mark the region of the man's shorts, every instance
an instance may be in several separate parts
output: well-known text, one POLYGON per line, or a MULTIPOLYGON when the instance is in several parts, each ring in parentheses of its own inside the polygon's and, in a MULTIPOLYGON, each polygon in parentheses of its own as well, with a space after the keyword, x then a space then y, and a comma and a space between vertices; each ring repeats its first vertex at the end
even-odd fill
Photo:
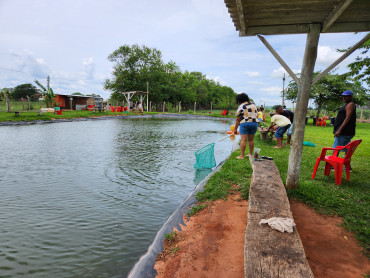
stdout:
POLYGON ((242 135, 249 135, 247 134, 254 135, 256 132, 258 127, 258 123, 256 122, 246 122, 241 124, 240 123, 239 133, 242 135))
MULTIPOLYGON (((334 143, 332 147, 332 148, 336 148, 338 146, 344 146, 351 142, 351 139, 354 137, 352 136, 341 135, 337 137, 333 137, 336 139, 334 139, 334 143)), ((345 152, 347 152, 347 150, 342 150, 345 152)))
POLYGON ((288 129, 287 131, 287 135, 292 135, 293 131, 293 122, 288 129))
POLYGON ((284 133, 288 130, 291 125, 289 123, 289 125, 282 127, 279 126, 279 127, 275 133, 275 138, 283 138, 284 133))

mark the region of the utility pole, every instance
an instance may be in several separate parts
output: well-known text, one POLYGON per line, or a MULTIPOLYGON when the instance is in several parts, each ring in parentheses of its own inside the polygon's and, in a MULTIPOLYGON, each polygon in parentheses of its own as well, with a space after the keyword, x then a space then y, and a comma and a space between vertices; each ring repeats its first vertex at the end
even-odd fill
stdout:
POLYGON ((285 100, 284 102, 285 92, 285 74, 284 72, 283 79, 283 87, 282 102, 282 106, 285 106, 285 100))

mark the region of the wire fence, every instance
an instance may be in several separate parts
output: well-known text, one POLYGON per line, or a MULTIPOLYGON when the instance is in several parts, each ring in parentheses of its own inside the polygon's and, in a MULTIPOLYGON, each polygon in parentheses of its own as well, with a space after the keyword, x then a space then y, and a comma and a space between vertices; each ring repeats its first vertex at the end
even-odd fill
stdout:
POLYGON ((0 110, 1 112, 14 111, 30 111, 39 110, 44 107, 45 109, 46 105, 43 101, 37 102, 33 102, 25 100, 26 101, 19 101, 9 100, 7 105, 7 103, 5 99, 4 99, 0 101, 0 110))

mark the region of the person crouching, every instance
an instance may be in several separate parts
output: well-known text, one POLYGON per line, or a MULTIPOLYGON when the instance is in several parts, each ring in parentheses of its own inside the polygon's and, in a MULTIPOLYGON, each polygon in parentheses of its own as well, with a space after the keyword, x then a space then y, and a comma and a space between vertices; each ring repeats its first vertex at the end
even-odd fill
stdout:
POLYGON ((277 146, 274 146, 274 148, 282 148, 283 140, 284 133, 288 130, 291 125, 291 121, 286 117, 278 114, 274 112, 270 112, 271 120, 271 125, 269 126, 268 131, 273 128, 274 124, 275 125, 279 126, 275 133, 275 137, 277 141, 277 146))

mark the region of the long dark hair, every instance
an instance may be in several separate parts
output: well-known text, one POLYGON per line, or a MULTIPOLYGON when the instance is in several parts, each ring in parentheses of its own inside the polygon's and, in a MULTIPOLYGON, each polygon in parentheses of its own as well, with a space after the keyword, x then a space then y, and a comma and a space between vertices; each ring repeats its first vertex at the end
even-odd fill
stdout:
POLYGON ((236 95, 236 100, 237 104, 241 104, 245 102, 249 102, 249 98, 247 94, 245 93, 241 93, 236 95))

